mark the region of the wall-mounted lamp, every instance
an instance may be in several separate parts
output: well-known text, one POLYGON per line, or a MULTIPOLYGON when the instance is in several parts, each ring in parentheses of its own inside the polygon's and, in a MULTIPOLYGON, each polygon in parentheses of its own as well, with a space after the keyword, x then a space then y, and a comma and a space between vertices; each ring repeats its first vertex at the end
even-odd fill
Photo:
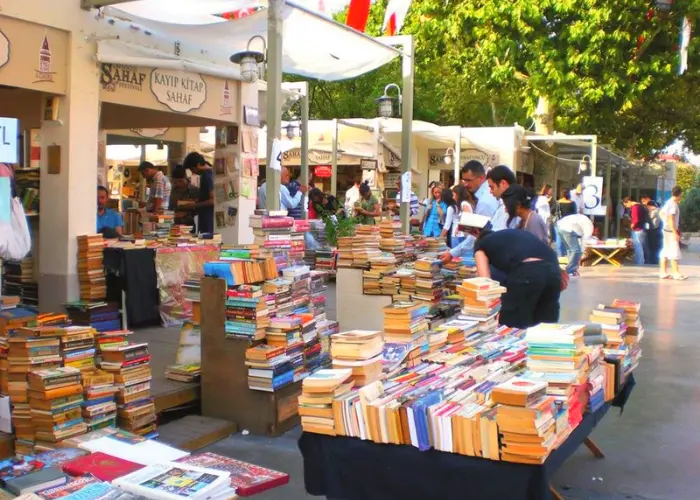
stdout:
POLYGON ((241 52, 231 55, 230 60, 235 64, 239 64, 241 73, 243 80, 249 83, 254 83, 260 78, 259 64, 266 60, 266 43, 264 38, 259 35, 254 35, 248 42, 246 51, 241 52), (260 52, 251 50, 251 43, 256 39, 261 39, 263 46, 263 52, 260 52))
POLYGON ((390 118, 394 115, 393 106, 394 99, 397 99, 400 107, 402 100, 401 88, 397 85, 392 83, 385 86, 384 92, 382 96, 376 99, 376 103, 378 104, 378 113, 381 118, 390 118), (395 88, 397 91, 397 97, 392 97, 388 95, 388 90, 391 88, 395 88))
POLYGON ((448 165, 453 163, 454 157, 454 149, 452 148, 448 148, 443 156, 443 162, 448 165))

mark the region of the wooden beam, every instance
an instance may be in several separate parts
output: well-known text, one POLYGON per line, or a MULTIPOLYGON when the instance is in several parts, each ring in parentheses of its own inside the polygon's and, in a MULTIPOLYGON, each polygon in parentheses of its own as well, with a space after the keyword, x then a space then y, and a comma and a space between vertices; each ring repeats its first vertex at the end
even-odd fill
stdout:
POLYGON ((591 438, 587 437, 584 441, 585 446, 589 449, 596 458, 604 458, 605 456, 604 452, 601 449, 591 438))
POLYGON ((120 4, 121 3, 125 3, 134 0, 81 0, 81 9, 86 10, 96 9, 112 5, 120 4))
POLYGON ((555 499, 553 500, 565 500, 563 496, 552 486, 550 484, 549 488, 553 498, 555 499))

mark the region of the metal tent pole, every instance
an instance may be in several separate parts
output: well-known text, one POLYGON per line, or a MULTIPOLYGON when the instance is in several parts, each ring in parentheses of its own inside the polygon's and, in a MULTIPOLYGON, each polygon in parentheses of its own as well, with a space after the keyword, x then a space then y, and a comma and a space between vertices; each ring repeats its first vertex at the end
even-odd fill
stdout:
POLYGON ((606 212, 604 222, 604 232, 605 238, 610 237, 610 213, 612 209, 611 188, 611 174, 612 168, 610 155, 608 155, 608 162, 606 168, 605 175, 604 188, 606 193, 605 198, 606 212))
POLYGON ((281 140, 282 85, 282 67, 283 48, 282 44, 283 24, 282 11, 284 7, 284 0, 269 0, 267 15, 267 110, 266 118, 267 126, 267 153, 266 176, 266 205, 268 210, 280 210, 280 180, 281 172, 273 169, 272 153, 274 140, 281 140))
MULTIPOLYGON (((403 95, 402 108, 402 120, 401 167, 402 177, 407 171, 410 176, 411 168, 412 138, 413 105, 414 89, 414 41, 412 36, 405 36, 402 46, 403 52, 402 57, 403 95)), ((407 196, 403 192, 400 207, 400 217, 403 234, 409 234, 410 230, 410 191, 407 196)))
MULTIPOLYGON (((301 107, 301 173, 302 185, 308 186, 310 180, 309 167, 309 89, 308 82, 303 82, 303 92, 300 103, 301 107)), ((308 220, 308 194, 305 194, 303 200, 303 218, 308 220)))

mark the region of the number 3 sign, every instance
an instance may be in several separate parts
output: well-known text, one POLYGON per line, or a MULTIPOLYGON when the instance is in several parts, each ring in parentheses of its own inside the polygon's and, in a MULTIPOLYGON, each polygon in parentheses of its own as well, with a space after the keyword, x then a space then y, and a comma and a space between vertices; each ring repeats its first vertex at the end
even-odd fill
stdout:
POLYGON ((595 176, 588 176, 583 178, 583 193, 582 193, 584 208, 583 213, 586 215, 599 215, 604 216, 606 213, 606 208, 603 204, 603 178, 595 176))

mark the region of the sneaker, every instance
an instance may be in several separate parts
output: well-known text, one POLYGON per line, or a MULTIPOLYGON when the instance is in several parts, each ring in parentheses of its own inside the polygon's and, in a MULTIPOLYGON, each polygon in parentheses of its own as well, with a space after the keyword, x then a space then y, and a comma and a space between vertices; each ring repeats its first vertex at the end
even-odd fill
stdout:
POLYGON ((573 272, 575 273, 570 273, 569 276, 570 279, 580 279, 581 277, 579 273, 577 272, 573 272))
POLYGON ((669 277, 673 280, 675 280, 682 281, 687 280, 688 277, 683 275, 673 275, 669 277))
POLYGON ((671 277, 671 275, 667 274, 660 274, 659 277, 659 279, 670 279, 671 277))

